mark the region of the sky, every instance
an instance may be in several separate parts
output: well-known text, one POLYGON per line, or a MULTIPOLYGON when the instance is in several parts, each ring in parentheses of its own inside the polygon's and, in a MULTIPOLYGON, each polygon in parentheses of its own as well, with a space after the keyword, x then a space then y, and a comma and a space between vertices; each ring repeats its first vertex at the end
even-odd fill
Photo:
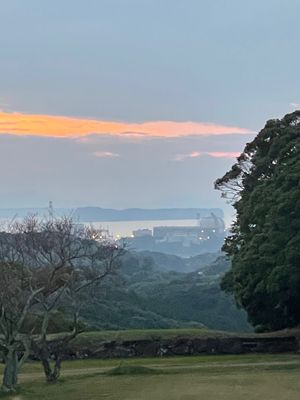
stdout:
POLYGON ((0 208, 46 206, 51 199, 57 207, 95 206, 121 208, 134 207, 227 207, 213 187, 213 182, 229 169, 247 142, 251 140, 269 118, 278 118, 300 107, 299 72, 300 0, 158 0, 1 0, 0 19, 0 208))

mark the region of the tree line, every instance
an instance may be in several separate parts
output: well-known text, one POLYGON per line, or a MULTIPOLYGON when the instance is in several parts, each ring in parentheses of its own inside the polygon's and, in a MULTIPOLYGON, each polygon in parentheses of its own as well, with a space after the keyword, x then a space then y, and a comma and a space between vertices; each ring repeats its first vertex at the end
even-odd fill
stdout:
POLYGON ((259 330, 273 330, 297 326, 300 322, 300 111, 296 111, 281 119, 269 120, 252 142, 248 143, 232 168, 221 178, 216 181, 215 186, 236 210, 236 219, 232 226, 230 235, 226 240, 223 249, 231 259, 233 268, 223 277, 222 288, 235 296, 237 304, 245 309, 252 324, 259 330))

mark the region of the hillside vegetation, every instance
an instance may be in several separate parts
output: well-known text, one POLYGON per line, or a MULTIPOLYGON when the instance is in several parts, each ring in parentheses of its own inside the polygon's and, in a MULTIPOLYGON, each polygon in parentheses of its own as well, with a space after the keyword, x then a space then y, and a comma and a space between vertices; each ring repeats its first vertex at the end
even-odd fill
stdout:
POLYGON ((228 261, 223 257, 208 255, 208 260, 214 260, 210 265, 201 255, 197 264, 197 257, 186 259, 168 255, 148 252, 138 253, 129 252, 123 259, 121 267, 113 285, 110 283, 98 289, 102 292, 101 301, 95 301, 83 310, 83 316, 90 329, 140 329, 206 327, 212 329, 235 331, 246 331, 250 329, 246 319, 246 314, 235 306, 232 297, 222 292, 219 286, 220 278, 229 267, 228 261), (177 271, 171 270, 172 263, 177 271), (187 270, 192 272, 182 272, 187 270))

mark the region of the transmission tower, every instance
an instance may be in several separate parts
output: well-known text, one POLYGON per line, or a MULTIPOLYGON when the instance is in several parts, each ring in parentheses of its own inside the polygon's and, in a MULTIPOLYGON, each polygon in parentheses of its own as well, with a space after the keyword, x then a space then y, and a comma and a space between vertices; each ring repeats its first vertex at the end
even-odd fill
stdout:
POLYGON ((53 202, 51 201, 49 201, 49 205, 48 210, 49 219, 52 221, 54 218, 54 211, 53 202))

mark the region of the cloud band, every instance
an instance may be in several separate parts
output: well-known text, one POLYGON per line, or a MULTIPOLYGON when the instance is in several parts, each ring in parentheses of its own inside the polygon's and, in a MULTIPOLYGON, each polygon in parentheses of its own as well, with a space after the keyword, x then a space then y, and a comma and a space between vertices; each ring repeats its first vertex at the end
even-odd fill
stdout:
POLYGON ((63 116, 56 116, 33 114, 26 114, 14 112, 10 113, 1 111, 0 114, 0 134, 11 134, 23 136, 40 136, 69 138, 84 137, 92 134, 105 135, 128 135, 146 137, 177 137, 195 135, 250 134, 249 130, 239 127, 220 125, 211 123, 191 122, 155 121, 151 122, 131 123, 69 117, 63 116))

